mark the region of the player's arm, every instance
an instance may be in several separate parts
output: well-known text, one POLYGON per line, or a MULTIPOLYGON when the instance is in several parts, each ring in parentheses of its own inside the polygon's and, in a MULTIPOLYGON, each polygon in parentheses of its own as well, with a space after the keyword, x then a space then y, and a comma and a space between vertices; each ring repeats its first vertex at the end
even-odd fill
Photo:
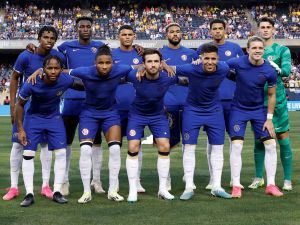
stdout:
POLYGON ((36 46, 32 43, 28 43, 30 44, 27 44, 26 49, 28 52, 33 53, 34 53, 36 48, 38 47, 36 46))
POLYGON ((85 87, 81 79, 77 78, 75 78, 74 76, 73 81, 71 88, 75 90, 82 91, 86 90, 85 89, 85 87))
POLYGON ((189 82, 189 78, 181 76, 179 76, 177 82, 178 85, 184 86, 188 86, 189 82))
POLYGON ((238 47, 238 51, 237 55, 240 57, 245 55, 241 47, 239 45, 238 47))
POLYGON ((183 76, 188 77, 192 75, 195 75, 197 72, 197 67, 199 67, 199 65, 187 64, 183 64, 185 65, 171 66, 172 67, 174 71, 176 76, 183 76))
POLYGON ((282 77, 288 77, 290 76, 291 68, 291 55, 290 51, 287 47, 285 48, 284 49, 284 50, 281 55, 281 63, 280 67, 281 69, 281 73, 279 75, 282 77))
POLYGON ((16 96, 18 87, 18 83, 20 78, 20 73, 16 72, 18 71, 13 70, 11 77, 10 86, 10 97, 11 101, 10 103, 10 107, 11 123, 13 124, 15 120, 15 112, 16 96))
POLYGON ((276 136, 275 131, 272 120, 273 119, 273 115, 276 102, 276 87, 275 85, 273 86, 268 88, 268 108, 267 119, 265 123, 264 122, 263 130, 267 129, 271 137, 275 138, 276 136))
POLYGON ((23 127, 23 123, 24 107, 27 101, 21 97, 19 97, 16 106, 16 115, 18 131, 18 138, 21 144, 23 145, 27 145, 27 139, 26 134, 23 127))
MULTIPOLYGON (((91 73, 89 67, 78 67, 80 68, 72 69, 68 70, 68 73, 69 75, 80 78, 81 79, 87 79, 90 73, 91 73)), ((67 71, 67 70, 63 70, 63 72, 67 71)))
POLYGON ((163 60, 161 62, 161 69, 166 71, 169 77, 170 75, 171 77, 175 75, 175 71, 174 67, 170 66, 163 60))
POLYGON ((136 51, 137 51, 138 55, 142 56, 144 52, 145 49, 141 46, 137 44, 134 44, 133 46, 136 51))
POLYGON ((230 70, 226 77, 230 80, 235 82, 236 80, 236 74, 235 70, 230 70))
POLYGON ((141 70, 144 70, 144 68, 143 64, 140 65, 142 66, 137 69, 133 69, 129 71, 128 69, 128 73, 125 76, 121 78, 120 83, 121 84, 130 83, 134 83, 136 80, 141 81, 141 78, 145 75, 143 74, 142 76, 139 74, 141 70))

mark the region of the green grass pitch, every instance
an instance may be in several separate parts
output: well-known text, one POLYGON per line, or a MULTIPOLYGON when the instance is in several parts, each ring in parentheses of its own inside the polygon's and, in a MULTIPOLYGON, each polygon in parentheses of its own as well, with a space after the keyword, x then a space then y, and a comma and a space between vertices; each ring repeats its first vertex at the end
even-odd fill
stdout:
MULTIPOLYGON (((153 146, 143 145, 143 159, 142 182, 147 192, 139 196, 139 201, 135 204, 129 204, 125 201, 120 203, 109 201, 105 194, 93 194, 93 200, 87 204, 83 205, 78 204, 77 200, 81 195, 83 190, 79 172, 78 162, 79 158, 79 145, 77 140, 73 145, 73 153, 70 177, 71 181, 71 193, 68 198, 69 204, 59 205, 45 198, 40 196, 41 174, 39 155, 37 155, 35 163, 35 204, 28 208, 22 208, 18 205, 23 199, 25 192, 21 173, 19 178, 21 195, 12 201, 3 201, 2 197, 10 184, 9 169, 9 157, 11 145, 10 139, 11 125, 8 117, 0 117, 0 224, 33 224, 71 224, 144 224, 197 224, 248 225, 252 224, 263 225, 300 225, 300 165, 299 161, 300 155, 300 112, 290 112, 292 149, 294 153, 293 176, 294 191, 285 194, 282 198, 271 197, 264 194, 264 188, 253 191, 245 188, 242 199, 226 200, 212 197, 209 191, 203 190, 209 180, 205 150, 206 142, 203 132, 201 132, 196 154, 197 158, 196 165, 195 181, 197 188, 195 196, 191 201, 185 202, 180 201, 179 197, 185 187, 182 181, 183 172, 181 147, 174 148, 171 155, 172 194, 176 195, 176 200, 168 202, 157 198, 158 180, 156 168, 157 151, 153 146)), ((248 128, 243 153, 243 164, 241 178, 241 182, 246 188, 249 184, 254 175, 253 149, 253 135, 248 128)), ((127 142, 125 141, 122 150, 122 167, 120 173, 120 192, 126 199, 128 192, 128 183, 125 166, 126 150, 127 142)), ((226 141, 224 152, 225 159, 222 179, 223 187, 230 192, 229 184, 230 176, 228 142, 226 141)), ((106 191, 108 186, 108 171, 107 166, 108 158, 107 145, 103 144, 105 150, 102 171, 102 181, 106 191)), ((278 167, 276 180, 278 185, 282 188, 283 180, 282 168, 278 153, 278 167)), ((53 171, 50 178, 53 184, 53 171)))

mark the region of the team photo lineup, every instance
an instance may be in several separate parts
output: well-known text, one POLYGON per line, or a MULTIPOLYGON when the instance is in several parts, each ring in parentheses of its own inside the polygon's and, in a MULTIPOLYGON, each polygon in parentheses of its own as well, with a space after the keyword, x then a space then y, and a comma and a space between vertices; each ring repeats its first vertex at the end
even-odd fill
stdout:
POLYGON ((72 191, 70 169, 76 131, 80 142, 79 172, 82 184, 82 195, 78 197, 77 203, 82 204, 88 203, 99 194, 105 194, 110 201, 143 204, 139 197, 148 191, 141 178, 143 167, 143 151, 142 139, 146 138, 146 126, 154 139, 152 150, 157 151, 156 173, 158 177, 157 192, 151 194, 165 201, 177 200, 188 201, 195 197, 197 187, 194 181, 196 165, 196 151, 199 134, 205 136, 209 181, 205 186, 212 196, 224 199, 243 199, 243 190, 264 188, 264 193, 273 197, 281 197, 293 192, 293 179, 292 175, 293 155, 289 135, 290 127, 286 93, 283 79, 290 76, 292 64, 290 49, 277 43, 274 37, 276 26, 272 17, 261 17, 257 23, 257 33, 248 38, 245 52, 235 41, 225 39, 228 25, 224 19, 214 18, 209 21, 210 41, 201 45, 195 50, 183 46, 181 42, 184 34, 182 27, 179 23, 170 21, 165 28, 166 44, 158 48, 148 48, 134 43, 136 36, 135 28, 130 25, 123 25, 118 28, 119 47, 113 49, 107 44, 93 38, 94 19, 88 15, 82 15, 75 20, 78 39, 65 41, 54 47, 60 35, 55 27, 47 25, 40 28, 37 34, 38 46, 31 42, 18 56, 13 66, 9 89, 11 122, 12 126, 10 159, 10 170, 5 172, 10 175, 10 187, 2 198, 6 201, 15 201, 18 196, 23 195, 19 206, 28 207, 35 203, 37 193, 59 204, 68 203, 68 196, 72 191), (246 185, 241 183, 243 145, 248 121, 253 135, 254 179, 246 185), (182 193, 178 196, 172 195, 172 151, 177 145, 182 147, 182 193), (125 196, 120 194, 119 174, 121 167, 121 151, 128 151, 124 163, 126 168, 128 192, 125 196), (104 149, 108 151, 108 190, 102 183, 103 155, 104 149), (39 190, 34 190, 35 182, 34 178, 35 164, 41 164, 42 184, 39 190), (230 180, 222 180, 225 151, 229 152, 230 180), (277 165, 282 164, 283 176, 275 183, 277 165), (19 182, 22 178, 26 192, 20 193, 19 182), (230 189, 221 187, 223 183, 230 183, 230 189), (37 151, 40 151, 40 162, 35 159, 37 151), (54 184, 50 184, 50 175, 53 171, 54 184), (225 142, 229 142, 229 149, 223 147, 225 142), (266 179, 262 176, 265 169, 266 179))

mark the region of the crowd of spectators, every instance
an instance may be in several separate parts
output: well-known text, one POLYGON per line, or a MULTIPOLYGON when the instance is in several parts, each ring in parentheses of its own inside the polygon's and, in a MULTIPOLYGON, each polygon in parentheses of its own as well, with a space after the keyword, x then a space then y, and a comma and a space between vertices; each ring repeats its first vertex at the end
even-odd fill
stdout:
POLYGON ((0 25, 0 32, 1 30, 0 38, 5 40, 12 39, 36 39, 39 30, 41 26, 46 25, 51 25, 55 27, 59 32, 59 38, 66 39, 71 39, 75 38, 74 19, 81 16, 81 9, 77 7, 62 10, 60 8, 56 10, 52 7, 53 8, 39 8, 35 5, 32 4, 25 8, 22 8, 18 6, 13 6, 7 5, 4 9, 4 16, 3 21, 0 25))
MULTIPOLYGON (((116 39, 118 28, 124 24, 131 24, 136 30, 138 39, 163 39, 166 25, 171 22, 178 22, 182 27, 184 31, 183 39, 205 39, 210 38, 209 33, 209 21, 214 18, 220 18, 226 21, 228 25, 228 38, 233 39, 245 39, 252 35, 251 26, 246 8, 207 6, 166 6, 166 5, 143 7, 135 3, 130 4, 121 1, 117 6, 104 6, 94 5, 88 11, 95 20, 95 38, 100 39, 116 39)), ((44 8, 31 4, 25 7, 16 6, 7 4, 2 10, 2 18, 0 14, 0 39, 35 39, 39 28, 43 25, 53 25, 59 30, 59 38, 66 39, 72 39, 76 38, 75 26, 74 21, 83 14, 81 8, 77 7, 63 9, 59 8, 44 8)), ((275 18, 277 31, 276 38, 300 38, 300 30, 299 26, 300 14, 300 4, 290 5, 285 4, 284 7, 273 5, 259 5, 255 6, 250 9, 250 14, 254 19, 258 19, 263 16, 270 16, 275 18)))
POLYGON ((268 17, 274 18, 276 31, 275 38, 298 39, 300 39, 300 4, 290 4, 287 8, 286 4, 284 5, 278 4, 274 5, 268 4, 270 5, 263 5, 253 6, 251 9, 251 13, 252 17, 256 19, 257 21, 262 17, 268 16, 268 17))
POLYGON ((300 89, 300 66, 299 62, 296 61, 298 60, 293 60, 292 64, 291 73, 289 77, 284 79, 284 83, 286 88, 288 88, 289 92, 295 92, 299 93, 300 89))
POLYGON ((3 92, 7 92, 8 86, 9 88, 10 80, 10 76, 12 73, 12 65, 10 64, 0 64, 0 93, 3 92))

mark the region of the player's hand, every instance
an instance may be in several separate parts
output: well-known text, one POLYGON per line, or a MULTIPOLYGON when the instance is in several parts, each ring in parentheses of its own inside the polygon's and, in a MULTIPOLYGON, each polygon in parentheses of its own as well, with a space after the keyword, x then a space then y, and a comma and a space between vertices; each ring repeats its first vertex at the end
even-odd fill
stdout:
POLYGON ((146 71, 145 67, 140 67, 137 72, 136 75, 136 77, 140 82, 145 75, 146 75, 146 71))
POLYGON ((279 66, 275 63, 273 61, 269 61, 270 65, 276 70, 278 74, 281 74, 281 70, 279 66))
POLYGON ((201 58, 199 58, 197 59, 192 61, 193 66, 194 65, 198 65, 202 63, 202 62, 201 58))
POLYGON ((37 69, 33 74, 28 77, 27 82, 28 83, 30 83, 31 81, 32 85, 34 85, 36 84, 37 75, 38 76, 41 78, 43 75, 43 69, 41 68, 39 69, 37 69))
POLYGON ((162 61, 161 65, 161 69, 164 70, 169 74, 167 75, 171 77, 175 76, 175 72, 176 72, 174 68, 168 65, 167 65, 165 61, 162 61))
POLYGON ((14 124, 16 116, 15 107, 15 105, 11 104, 10 107, 10 113, 11 119, 11 123, 14 124))
POLYGON ((34 53, 36 48, 36 47, 33 43, 29 43, 26 47, 26 50, 32 53, 34 53))
POLYGON ((264 122, 263 130, 264 132, 267 128, 267 130, 272 138, 275 138, 276 136, 275 130, 273 124, 272 120, 271 119, 267 119, 265 123, 264 122))
POLYGON ((144 48, 141 46, 137 44, 133 45, 133 46, 137 52, 139 56, 142 56, 144 52, 144 48))
POLYGON ((18 133, 18 138, 20 142, 23 146, 26 146, 28 144, 26 134, 24 130, 20 130, 18 133))

